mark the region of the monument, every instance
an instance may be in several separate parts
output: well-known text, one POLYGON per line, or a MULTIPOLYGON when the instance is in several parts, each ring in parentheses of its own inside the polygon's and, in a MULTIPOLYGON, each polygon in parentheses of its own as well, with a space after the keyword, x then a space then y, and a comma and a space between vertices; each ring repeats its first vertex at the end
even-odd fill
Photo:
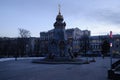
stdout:
POLYGON ((59 10, 58 14, 56 18, 56 22, 54 24, 53 34, 53 38, 50 42, 49 40, 49 49, 48 58, 51 59, 66 59, 73 58, 72 53, 71 51, 70 53, 70 48, 71 50, 70 46, 67 41, 67 38, 65 30, 66 24, 64 21, 64 19, 62 15, 61 16, 60 8, 60 4, 59 6, 59 10))
POLYGON ((43 59, 34 60, 31 62, 36 63, 40 63, 47 64, 45 63, 50 64, 82 64, 86 63, 85 60, 74 58, 76 57, 74 53, 73 55, 72 49, 72 45, 69 41, 68 39, 67 41, 66 30, 65 32, 66 22, 65 24, 64 19, 62 15, 61 16, 60 8, 60 4, 59 6, 59 11, 57 16, 56 17, 56 21, 53 26, 54 26, 53 32, 53 36, 52 39, 51 38, 48 42, 49 45, 47 46, 48 48, 48 52, 45 58, 43 59))

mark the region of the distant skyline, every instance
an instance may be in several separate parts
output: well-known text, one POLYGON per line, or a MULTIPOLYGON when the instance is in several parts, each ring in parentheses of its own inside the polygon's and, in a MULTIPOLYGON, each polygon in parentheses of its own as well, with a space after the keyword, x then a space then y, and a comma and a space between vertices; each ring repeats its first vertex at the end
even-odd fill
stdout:
POLYGON ((53 24, 54 24, 56 17, 58 13, 58 4, 62 5, 61 6, 61 13, 63 16, 66 23, 66 29, 71 28, 75 28, 77 27, 82 30, 86 30, 86 29, 90 30, 92 35, 104 35, 109 34, 109 31, 113 31, 113 34, 120 34, 120 0, 73 0, 75 1, 71 0, 0 0, 0 37, 19 37, 18 28, 22 28, 30 31, 32 37, 37 37, 41 36, 38 34, 41 32, 50 30, 54 28, 53 24))

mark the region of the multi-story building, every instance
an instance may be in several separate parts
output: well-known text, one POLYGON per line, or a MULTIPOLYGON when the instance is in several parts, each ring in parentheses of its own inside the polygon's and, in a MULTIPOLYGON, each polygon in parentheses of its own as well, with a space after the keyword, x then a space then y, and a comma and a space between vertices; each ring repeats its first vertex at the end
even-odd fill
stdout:
POLYGON ((29 40, 29 42, 26 46, 26 51, 28 51, 27 54, 28 52, 28 56, 41 56, 43 54, 40 54, 41 50, 40 49, 40 38, 36 37, 30 37, 29 40))
MULTIPOLYGON (((92 52, 97 54, 101 54, 102 50, 102 45, 105 40, 109 42, 107 43, 110 43, 110 39, 109 35, 105 35, 101 36, 91 36, 90 39, 90 44, 91 50, 92 52)), ((113 35, 112 40, 112 48, 111 49, 113 50, 111 50, 114 55, 118 55, 116 54, 120 55, 120 35, 113 35)), ((109 53, 108 52, 108 54, 109 54, 109 53)))
POLYGON ((82 39, 83 41, 83 36, 87 36, 90 37, 91 33, 89 30, 81 30, 78 28, 73 28, 71 29, 67 29, 66 32, 68 41, 70 41, 70 43, 71 43, 73 48, 73 52, 79 52, 82 47, 80 45, 82 44, 83 47, 83 43, 82 39))
POLYGON ((96 53, 97 54, 101 54, 101 47, 103 40, 101 37, 102 36, 91 36, 90 39, 90 51, 95 54, 96 53))
POLYGON ((120 56, 120 35, 113 35, 112 40, 112 53, 115 55, 119 54, 120 56))
MULTIPOLYGON (((78 52, 79 51, 81 47, 80 46, 80 41, 83 37, 83 36, 87 35, 86 36, 90 37, 91 33, 89 30, 81 30, 78 28, 73 28, 71 29, 67 29, 65 30, 66 34, 67 40, 69 43, 73 48, 73 52, 78 52)), ((41 48, 41 52, 44 53, 46 53, 48 49, 46 46, 50 45, 48 44, 50 40, 54 39, 53 38, 54 32, 53 34, 53 30, 54 29, 50 30, 47 32, 41 32, 40 35, 41 48)))

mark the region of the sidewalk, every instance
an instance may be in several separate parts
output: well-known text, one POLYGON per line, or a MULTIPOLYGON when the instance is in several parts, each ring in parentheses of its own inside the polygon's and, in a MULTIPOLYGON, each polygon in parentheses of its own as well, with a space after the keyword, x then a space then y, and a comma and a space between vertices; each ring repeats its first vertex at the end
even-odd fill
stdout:
POLYGON ((15 58, 0 58, 0 62, 12 60, 15 60, 15 58))
MULTIPOLYGON (((18 57, 17 60, 28 59, 43 59, 45 57, 18 57)), ((15 60, 15 58, 0 58, 0 62, 8 61, 13 60, 15 60)))

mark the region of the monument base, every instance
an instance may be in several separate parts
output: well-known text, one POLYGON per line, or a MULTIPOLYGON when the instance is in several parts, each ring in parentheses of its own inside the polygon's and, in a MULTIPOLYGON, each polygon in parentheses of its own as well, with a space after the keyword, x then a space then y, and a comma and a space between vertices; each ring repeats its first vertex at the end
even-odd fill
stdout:
POLYGON ((87 60, 76 58, 78 59, 73 58, 75 59, 71 59, 67 57, 60 58, 62 57, 57 57, 53 59, 43 58, 45 59, 37 59, 32 61, 32 63, 45 64, 89 64, 85 61, 87 60))

